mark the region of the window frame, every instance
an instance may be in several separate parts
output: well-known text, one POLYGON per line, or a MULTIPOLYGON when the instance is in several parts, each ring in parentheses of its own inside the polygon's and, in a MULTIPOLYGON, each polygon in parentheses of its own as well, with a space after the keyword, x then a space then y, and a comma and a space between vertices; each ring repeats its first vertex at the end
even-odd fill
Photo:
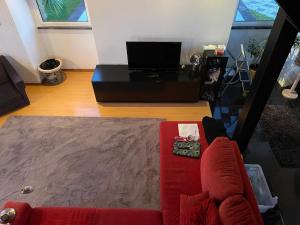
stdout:
POLYGON ((247 22, 240 22, 240 21, 238 22, 234 21, 233 23, 233 27, 236 28, 246 28, 244 29, 249 28, 249 29, 254 28, 269 28, 271 29, 273 27, 274 21, 257 21, 253 22, 255 21, 247 22))
POLYGON ((92 29, 91 20, 90 21, 90 16, 86 0, 83 0, 85 5, 88 21, 89 22, 47 22, 43 21, 43 19, 38 5, 37 0, 31 0, 30 2, 34 12, 34 16, 37 24, 37 27, 40 29, 47 29, 51 28, 64 29, 92 29))
MULTIPOLYGON (((274 20, 269 20, 251 21, 237 21, 235 20, 237 15, 240 3, 241 0, 239 0, 237 6, 236 11, 235 13, 232 27, 238 29, 238 28, 245 29, 250 28, 248 29, 257 28, 261 28, 263 29, 268 28, 272 28, 276 18, 275 16, 274 20)), ((273 1, 277 2, 275 0, 273 1)))

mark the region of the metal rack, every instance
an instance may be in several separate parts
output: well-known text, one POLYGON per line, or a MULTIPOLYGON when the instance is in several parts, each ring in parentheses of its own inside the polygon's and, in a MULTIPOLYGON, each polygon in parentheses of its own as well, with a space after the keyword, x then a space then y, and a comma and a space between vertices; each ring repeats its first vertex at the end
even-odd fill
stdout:
POLYGON ((251 84, 252 84, 252 80, 249 71, 249 65, 247 57, 245 53, 243 44, 241 44, 241 51, 238 57, 236 58, 234 58, 231 54, 231 56, 235 61, 235 63, 233 67, 229 69, 228 73, 230 73, 233 69, 235 72, 235 73, 229 81, 225 83, 225 86, 222 92, 221 91, 221 96, 225 93, 229 86, 232 85, 236 84, 240 82, 242 85, 243 95, 246 96, 250 90, 251 84))

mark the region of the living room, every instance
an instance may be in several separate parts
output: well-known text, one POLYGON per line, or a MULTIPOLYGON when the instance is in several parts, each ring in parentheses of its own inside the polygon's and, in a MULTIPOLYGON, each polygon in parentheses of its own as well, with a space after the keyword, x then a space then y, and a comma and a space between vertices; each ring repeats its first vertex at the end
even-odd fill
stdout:
MULTIPOLYGON (((256 78, 244 98, 244 106, 237 117, 237 125, 233 137, 228 134, 226 121, 215 116, 220 99, 228 78, 240 73, 240 67, 235 68, 236 73, 230 76, 230 60, 235 59, 227 53, 232 50, 232 29, 242 1, 193 0, 186 2, 134 0, 122 2, 114 1, 78 0, 74 1, 62 0, 2 0, 0 4, 0 97, 0 153, 3 158, 0 179, 4 186, 0 194, 1 203, 5 209, 0 214, 2 224, 91 224, 173 224, 240 224, 268 224, 298 224, 297 214, 288 207, 290 196, 281 191, 272 180, 268 194, 272 201, 278 196, 280 205, 268 206, 269 211, 263 210, 254 187, 244 164, 260 164, 266 173, 267 180, 275 171, 263 163, 265 155, 254 150, 252 138, 261 115, 297 34, 299 19, 292 6, 278 1, 281 7, 274 25, 266 50, 261 57, 262 67, 257 71, 256 78), (277 65, 271 68, 273 54, 278 54, 277 49, 281 49, 277 65), (227 178, 223 171, 229 168, 231 178, 227 178), (265 78, 271 71, 273 75, 271 81, 265 78), (281 37, 287 30, 291 31, 288 37, 281 37), (285 23, 292 25, 286 29, 285 23), (263 100, 256 97, 263 95, 263 100)), ((298 196, 296 191, 292 197, 298 196)))

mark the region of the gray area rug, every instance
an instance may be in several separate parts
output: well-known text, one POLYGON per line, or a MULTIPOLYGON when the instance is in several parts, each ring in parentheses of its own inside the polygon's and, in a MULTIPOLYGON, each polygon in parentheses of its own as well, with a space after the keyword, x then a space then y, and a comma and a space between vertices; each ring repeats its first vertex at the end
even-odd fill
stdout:
POLYGON ((269 142, 272 150, 277 159, 279 163, 282 167, 295 168, 300 168, 300 122, 296 115, 286 106, 275 105, 267 105, 265 108, 259 123, 261 128, 261 133, 264 140, 269 142))
POLYGON ((7 200, 16 200, 29 202, 33 206, 62 206, 85 207, 130 208, 148 208, 159 209, 160 205, 159 198, 159 125, 162 120, 158 119, 127 119, 105 118, 55 117, 11 117, 0 130, 0 181, 2 185, 0 191, 1 204, 7 200), (1 199, 15 191, 21 189, 25 184, 34 186, 34 192, 28 195, 12 194, 3 200, 1 199))

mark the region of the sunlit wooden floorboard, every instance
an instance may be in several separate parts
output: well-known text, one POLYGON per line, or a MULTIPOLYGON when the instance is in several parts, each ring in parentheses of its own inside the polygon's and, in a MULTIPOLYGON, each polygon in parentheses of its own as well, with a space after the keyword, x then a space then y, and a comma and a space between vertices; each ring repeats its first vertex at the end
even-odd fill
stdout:
POLYGON ((204 101, 200 101, 196 103, 113 103, 97 103, 94 96, 91 82, 92 72, 73 72, 67 71, 67 80, 62 84, 55 86, 31 85, 27 85, 26 90, 32 105, 16 111, 4 116, 0 117, 0 124, 1 126, 10 115, 37 116, 73 116, 96 117, 119 117, 142 118, 162 118, 173 121, 173 120, 188 121, 197 121, 206 116, 210 116, 211 114, 210 108, 208 102, 204 101))

